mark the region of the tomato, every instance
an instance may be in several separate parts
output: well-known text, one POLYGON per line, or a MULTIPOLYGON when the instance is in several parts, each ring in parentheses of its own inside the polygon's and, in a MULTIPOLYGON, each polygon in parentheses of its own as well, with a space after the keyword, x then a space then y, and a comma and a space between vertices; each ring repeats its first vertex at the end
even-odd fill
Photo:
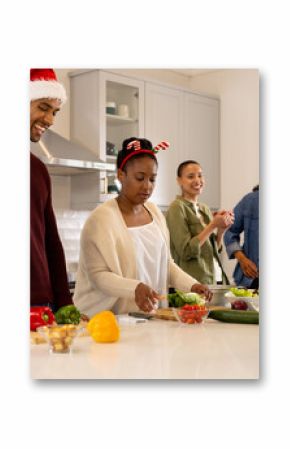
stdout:
POLYGON ((195 308, 194 310, 195 306, 189 304, 185 304, 182 308, 182 310, 188 311, 195 310, 195 308))
POLYGON ((195 319, 193 318, 188 318, 186 321, 187 324, 193 324, 195 321, 195 319))
POLYGON ((189 324, 200 323, 203 321, 203 317, 207 315, 208 312, 205 306, 206 305, 199 305, 195 304, 195 305, 186 304, 181 308, 180 308, 178 312, 181 322, 184 323, 189 324))
POLYGON ((177 312, 179 317, 182 318, 183 314, 182 310, 178 310, 177 312))

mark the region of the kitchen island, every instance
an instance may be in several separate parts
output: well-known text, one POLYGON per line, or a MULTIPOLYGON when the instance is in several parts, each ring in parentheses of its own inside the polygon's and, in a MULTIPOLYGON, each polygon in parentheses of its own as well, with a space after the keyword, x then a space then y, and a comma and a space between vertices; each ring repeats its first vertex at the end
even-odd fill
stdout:
POLYGON ((142 323, 121 325, 121 333, 120 340, 115 343, 96 343, 88 336, 76 338, 70 354, 49 354, 48 344, 31 345, 31 356, 30 365, 32 379, 259 379, 259 325, 224 323, 209 319, 204 324, 188 326, 173 321, 151 320, 142 323))

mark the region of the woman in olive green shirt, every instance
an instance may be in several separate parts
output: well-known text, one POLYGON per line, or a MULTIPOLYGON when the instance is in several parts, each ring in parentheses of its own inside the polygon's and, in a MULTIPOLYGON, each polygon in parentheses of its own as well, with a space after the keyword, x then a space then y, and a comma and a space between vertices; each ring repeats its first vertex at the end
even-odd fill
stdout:
POLYGON ((207 205, 198 202, 198 198, 202 191, 205 184, 204 178, 200 164, 196 161, 188 160, 180 164, 177 171, 177 180, 181 189, 181 196, 178 196, 171 204, 166 215, 167 223, 170 233, 171 254, 177 264, 186 272, 204 284, 229 283, 228 279, 223 269, 220 261, 219 254, 222 248, 222 238, 225 230, 229 228, 234 221, 234 217, 231 211, 222 210, 217 212, 213 215, 207 205))

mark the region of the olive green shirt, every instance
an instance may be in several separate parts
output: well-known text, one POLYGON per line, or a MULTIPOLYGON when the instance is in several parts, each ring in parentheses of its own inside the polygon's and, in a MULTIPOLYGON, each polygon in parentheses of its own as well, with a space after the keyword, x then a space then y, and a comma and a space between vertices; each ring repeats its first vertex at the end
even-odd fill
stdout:
POLYGON ((171 253, 174 260, 182 269, 203 284, 216 284, 214 265, 214 258, 216 259, 222 271, 223 283, 229 284, 228 279, 222 267, 219 254, 222 248, 218 249, 216 238, 216 234, 212 233, 210 237, 201 246, 197 235, 209 224, 213 217, 211 212, 208 206, 198 202, 198 207, 202 220, 197 215, 193 204, 180 196, 178 196, 171 204, 166 214, 166 219, 170 234, 170 243, 171 253))

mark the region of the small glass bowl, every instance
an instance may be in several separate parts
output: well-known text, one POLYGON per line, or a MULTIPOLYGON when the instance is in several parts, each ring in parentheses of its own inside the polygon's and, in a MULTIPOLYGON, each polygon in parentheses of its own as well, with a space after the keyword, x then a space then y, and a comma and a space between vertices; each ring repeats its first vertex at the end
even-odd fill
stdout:
POLYGON ((173 308, 173 311, 174 315, 179 322, 183 324, 189 325, 198 324, 204 323, 209 313, 209 309, 205 307, 204 309, 198 310, 186 310, 182 308, 173 308))
POLYGON ((83 329, 79 325, 69 324, 59 325, 55 324, 53 325, 42 326, 37 328, 37 332, 48 342, 51 353, 69 353, 71 350, 72 344, 75 337, 80 334, 83 329))

